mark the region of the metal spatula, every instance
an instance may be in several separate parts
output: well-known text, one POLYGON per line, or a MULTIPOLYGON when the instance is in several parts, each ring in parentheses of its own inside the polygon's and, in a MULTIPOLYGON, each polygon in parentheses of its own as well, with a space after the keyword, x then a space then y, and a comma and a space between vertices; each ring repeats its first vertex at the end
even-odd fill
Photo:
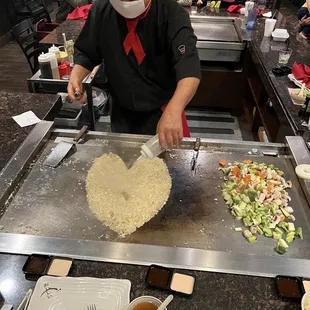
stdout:
POLYGON ((60 142, 52 151, 43 164, 45 166, 56 168, 60 163, 67 155, 74 145, 76 145, 88 129, 88 126, 84 125, 78 133, 73 140, 73 142, 60 142))

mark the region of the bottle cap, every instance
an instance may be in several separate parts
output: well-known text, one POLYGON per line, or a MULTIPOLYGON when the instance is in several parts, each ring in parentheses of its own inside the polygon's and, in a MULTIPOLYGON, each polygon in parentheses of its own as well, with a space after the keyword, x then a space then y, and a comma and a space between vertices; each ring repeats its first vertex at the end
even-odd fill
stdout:
POLYGON ((67 65, 65 63, 61 63, 58 67, 58 68, 64 70, 62 69, 67 69, 67 65))
POLYGON ((38 60, 40 62, 48 62, 50 58, 49 59, 49 54, 45 54, 43 53, 39 55, 38 60))
POLYGON ((60 51, 58 47, 56 47, 53 43, 52 47, 50 47, 48 51, 50 52, 48 53, 56 53, 60 51))

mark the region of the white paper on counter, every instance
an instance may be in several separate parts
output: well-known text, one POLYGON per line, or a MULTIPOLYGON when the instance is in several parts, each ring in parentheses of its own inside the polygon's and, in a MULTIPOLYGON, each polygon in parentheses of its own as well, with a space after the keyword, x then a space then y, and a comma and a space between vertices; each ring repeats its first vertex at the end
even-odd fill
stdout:
POLYGON ((11 117, 17 122, 17 123, 20 127, 24 127, 28 126, 33 125, 41 121, 35 114, 35 113, 31 111, 28 111, 16 116, 11 117))

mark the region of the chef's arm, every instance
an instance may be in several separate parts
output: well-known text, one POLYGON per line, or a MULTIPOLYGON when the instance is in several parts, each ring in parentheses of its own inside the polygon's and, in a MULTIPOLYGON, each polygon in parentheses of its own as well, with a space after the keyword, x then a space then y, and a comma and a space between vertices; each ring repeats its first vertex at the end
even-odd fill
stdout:
POLYGON ((200 81, 198 78, 194 77, 189 77, 181 79, 178 83, 176 90, 173 96, 168 105, 168 107, 177 113, 182 114, 184 110, 187 105, 191 100, 195 94, 199 85, 200 81))
POLYGON ((86 98, 86 93, 80 100, 76 100, 73 93, 78 92, 83 93, 82 81, 86 76, 94 67, 102 62, 102 59, 98 45, 99 38, 98 34, 100 31, 100 14, 97 8, 98 4, 95 2, 90 9, 88 17, 86 22, 78 38, 75 43, 75 49, 74 60, 75 64, 72 71, 68 85, 68 92, 70 99, 77 103, 85 102, 86 98))
POLYGON ((177 87, 173 96, 167 106, 159 122, 157 127, 157 131, 159 138, 159 142, 163 150, 168 146, 172 148, 174 145, 178 145, 183 138, 182 114, 186 106, 191 100, 195 94, 197 89, 200 82, 199 78, 193 77, 189 77, 181 79, 178 83, 177 87))
POLYGON ((175 73, 177 84, 175 92, 164 112, 158 124, 157 129, 160 145, 164 150, 167 146, 171 147, 179 144, 183 137, 182 114, 186 106, 192 99, 198 87, 200 79, 200 62, 196 46, 197 39, 192 28, 188 13, 176 3, 175 9, 170 14, 168 25, 168 31, 167 36, 172 55, 172 61, 175 73))

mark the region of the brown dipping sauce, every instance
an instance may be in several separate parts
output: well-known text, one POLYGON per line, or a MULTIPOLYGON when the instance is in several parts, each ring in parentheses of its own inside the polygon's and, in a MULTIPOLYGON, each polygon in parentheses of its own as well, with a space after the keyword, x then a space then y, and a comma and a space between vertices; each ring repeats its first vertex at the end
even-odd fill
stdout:
POLYGON ((153 304, 148 302, 143 302, 145 303, 141 303, 135 306, 136 307, 132 310, 157 310, 158 308, 157 306, 153 304))
POLYGON ((288 278, 286 279, 279 279, 278 282, 278 288, 279 294, 285 297, 290 298, 300 298, 302 297, 302 293, 301 293, 299 284, 297 280, 288 278))
POLYGON ((23 270, 25 273, 37 275, 41 275, 45 274, 47 268, 49 264, 49 258, 48 256, 38 255, 31 255, 27 260, 23 270))
POLYGON ((162 288, 166 288, 167 287, 170 276, 170 271, 166 269, 153 266, 152 266, 149 271, 148 275, 147 282, 149 285, 158 287, 162 288))

